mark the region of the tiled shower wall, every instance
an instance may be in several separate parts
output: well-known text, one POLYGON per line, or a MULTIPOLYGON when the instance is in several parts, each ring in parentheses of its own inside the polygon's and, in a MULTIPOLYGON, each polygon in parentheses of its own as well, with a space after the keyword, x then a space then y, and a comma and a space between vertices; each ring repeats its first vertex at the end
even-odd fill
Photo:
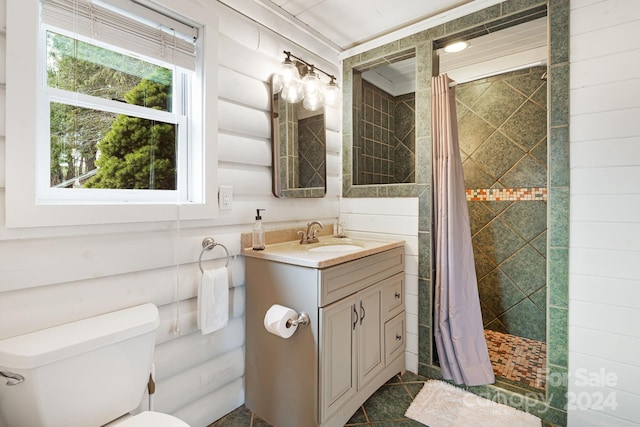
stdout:
MULTIPOLYGON (((325 188, 326 175, 325 171, 326 165, 325 116, 323 112, 314 113, 304 110, 301 102, 293 105, 281 99, 277 103, 278 107, 280 144, 279 145, 279 167, 280 181, 285 187, 280 189, 280 194, 290 197, 300 196, 310 189, 317 188, 325 188)), ((278 93, 273 97, 279 97, 278 93)))
POLYGON ((407 183, 415 182, 415 93, 394 96, 363 80, 358 76, 359 83, 354 83, 354 87, 361 87, 361 103, 354 102, 354 115, 362 114, 363 120, 358 120, 360 128, 354 131, 354 142, 354 169, 355 183, 361 185, 407 183))
POLYGON ((459 138, 468 202, 476 269, 484 324, 485 328, 545 342, 546 330, 546 315, 547 165, 547 119, 546 80, 542 78, 545 67, 537 67, 523 71, 519 71, 456 86, 456 103, 459 127, 459 138))
POLYGON ((304 188, 325 187, 325 157, 326 149, 325 136, 324 113, 314 115, 310 117, 298 120, 298 171, 299 187, 304 188))

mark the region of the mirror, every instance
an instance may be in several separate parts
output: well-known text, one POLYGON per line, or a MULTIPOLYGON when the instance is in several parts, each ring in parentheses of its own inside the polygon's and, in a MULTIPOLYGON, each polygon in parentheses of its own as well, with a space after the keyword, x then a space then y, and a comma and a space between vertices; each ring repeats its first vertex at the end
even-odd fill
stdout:
POLYGON ((415 107, 416 75, 415 49, 411 49, 386 58, 385 62, 368 67, 357 68, 353 70, 352 90, 353 94, 353 185, 403 184, 415 182, 415 135, 416 111, 415 107))
POLYGON ((319 198, 324 197, 326 190, 326 131, 324 106, 314 112, 304 109, 302 101, 294 104, 284 101, 279 93, 274 93, 272 83, 271 88, 271 106, 273 157, 273 194, 280 198, 319 198))

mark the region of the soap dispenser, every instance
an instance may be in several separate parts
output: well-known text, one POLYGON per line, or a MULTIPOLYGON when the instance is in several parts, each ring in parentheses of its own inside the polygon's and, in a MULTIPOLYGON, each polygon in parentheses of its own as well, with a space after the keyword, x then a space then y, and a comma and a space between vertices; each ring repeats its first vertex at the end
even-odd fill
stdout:
POLYGON ((262 226, 262 218, 259 211, 263 211, 266 209, 256 209, 256 213, 255 222, 252 233, 252 246, 253 250, 265 250, 265 245, 264 230, 262 226))

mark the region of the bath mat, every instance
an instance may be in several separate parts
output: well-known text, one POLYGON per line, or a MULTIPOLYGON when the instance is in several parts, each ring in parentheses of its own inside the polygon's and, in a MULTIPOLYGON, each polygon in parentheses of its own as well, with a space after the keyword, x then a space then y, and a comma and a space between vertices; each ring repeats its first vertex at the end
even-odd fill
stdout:
POLYGON ((541 427, 541 421, 538 417, 502 404, 497 403, 478 396, 442 381, 431 380, 427 382, 406 411, 405 416, 431 427, 541 427))

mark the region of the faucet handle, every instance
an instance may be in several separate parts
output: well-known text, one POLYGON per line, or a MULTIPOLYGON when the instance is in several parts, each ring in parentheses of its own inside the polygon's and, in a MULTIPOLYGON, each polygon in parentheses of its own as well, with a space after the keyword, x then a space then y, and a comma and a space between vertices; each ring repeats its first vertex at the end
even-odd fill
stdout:
POLYGON ((300 236, 300 244, 304 244, 305 242, 305 232, 300 230, 298 232, 297 230, 297 235, 300 236))

